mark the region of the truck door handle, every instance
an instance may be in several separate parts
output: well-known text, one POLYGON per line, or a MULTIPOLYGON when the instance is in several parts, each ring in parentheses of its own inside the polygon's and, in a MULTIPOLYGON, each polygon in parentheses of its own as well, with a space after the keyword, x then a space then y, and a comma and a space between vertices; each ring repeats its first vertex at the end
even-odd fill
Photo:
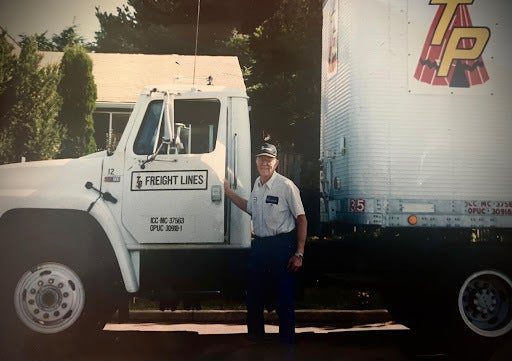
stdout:
POLYGON ((86 181, 85 188, 88 189, 92 189, 97 192, 98 192, 101 197, 106 201, 112 202, 112 203, 116 204, 118 200, 112 194, 108 192, 103 192, 93 186, 93 183, 88 181, 87 183, 86 181))

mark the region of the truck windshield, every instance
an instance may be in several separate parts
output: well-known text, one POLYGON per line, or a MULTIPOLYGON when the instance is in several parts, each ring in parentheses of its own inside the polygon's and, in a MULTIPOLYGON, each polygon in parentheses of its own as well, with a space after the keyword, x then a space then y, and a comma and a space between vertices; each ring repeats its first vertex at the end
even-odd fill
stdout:
MULTIPOLYGON (((165 145, 160 150, 160 154, 202 154, 212 152, 215 148, 217 137, 217 132, 220 114, 220 101, 217 99, 188 99, 186 100, 175 100, 174 104, 175 136, 175 142, 169 146, 165 145)), ((134 153, 141 155, 148 155, 152 154, 161 142, 164 134, 164 123, 160 118, 163 102, 162 100, 156 100, 149 103, 134 144, 134 153), (155 147, 155 142, 158 142, 157 147, 155 147)))

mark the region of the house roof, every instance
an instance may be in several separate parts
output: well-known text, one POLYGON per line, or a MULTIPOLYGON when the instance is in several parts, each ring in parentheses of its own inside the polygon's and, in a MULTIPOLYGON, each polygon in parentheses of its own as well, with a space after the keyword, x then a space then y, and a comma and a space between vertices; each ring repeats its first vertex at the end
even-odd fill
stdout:
MULTIPOLYGON (((135 103, 142 89, 150 84, 174 83, 191 85, 194 71, 194 55, 176 55, 119 54, 109 53, 88 53, 93 62, 93 74, 97 89, 97 105, 135 103)), ((209 76, 213 78, 213 85, 224 86, 245 89, 243 77, 237 56, 197 56, 196 63, 195 85, 205 85, 209 76)), ((42 65, 59 64, 63 54, 62 52, 43 52, 42 65)))

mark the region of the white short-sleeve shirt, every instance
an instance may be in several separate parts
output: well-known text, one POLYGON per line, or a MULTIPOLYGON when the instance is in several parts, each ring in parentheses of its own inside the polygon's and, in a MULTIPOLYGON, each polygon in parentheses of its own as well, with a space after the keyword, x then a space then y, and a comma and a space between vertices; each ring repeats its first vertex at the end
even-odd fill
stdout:
POLYGON ((260 177, 256 179, 254 186, 247 204, 247 210, 252 216, 254 232, 256 236, 263 237, 271 236, 292 231, 296 226, 296 218, 300 215, 305 214, 299 190, 295 184, 289 179, 275 172, 266 184, 261 184, 260 177))

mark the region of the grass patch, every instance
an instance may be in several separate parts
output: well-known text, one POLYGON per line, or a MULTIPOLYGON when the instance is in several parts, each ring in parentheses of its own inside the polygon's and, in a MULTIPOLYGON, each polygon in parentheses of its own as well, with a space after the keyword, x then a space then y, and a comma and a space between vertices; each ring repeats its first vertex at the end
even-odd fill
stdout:
MULTIPOLYGON (((297 295, 296 305, 296 309, 339 309, 355 310, 378 309, 385 308, 379 293, 373 290, 364 290, 352 288, 328 287, 305 287, 302 295, 297 295)), ((193 300, 171 304, 169 303, 165 305, 165 309, 192 310, 245 310, 245 305, 243 300, 225 300, 220 297, 200 300, 193 300)), ((160 309, 160 302, 137 297, 133 297, 130 302, 129 308, 135 310, 156 310, 160 309)))
POLYGON ((379 293, 373 290, 360 290, 353 288, 327 287, 321 287, 315 288, 305 287, 303 296, 297 300, 296 309, 341 309, 354 310, 377 309, 384 308, 382 299, 379 293))

